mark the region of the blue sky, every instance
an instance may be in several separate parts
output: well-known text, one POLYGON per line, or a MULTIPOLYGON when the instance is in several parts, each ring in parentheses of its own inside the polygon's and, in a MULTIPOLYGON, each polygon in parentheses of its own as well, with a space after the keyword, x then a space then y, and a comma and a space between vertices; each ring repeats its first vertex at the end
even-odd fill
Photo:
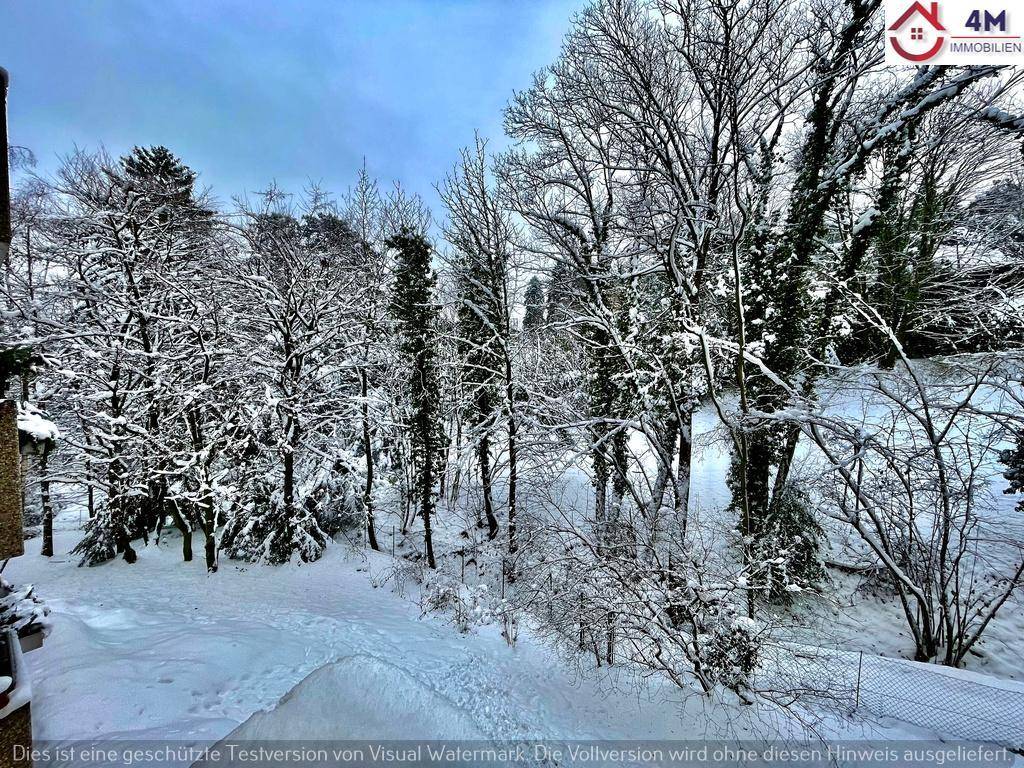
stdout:
POLYGON ((182 157, 223 204, 236 194, 265 188, 270 180, 296 192, 310 179, 339 194, 349 187, 363 158, 385 188, 395 178, 436 205, 432 187, 457 158, 458 149, 472 140, 474 128, 500 145, 502 110, 514 90, 528 86, 532 72, 553 61, 571 16, 583 0, 126 0, 0 0, 0 64, 10 71, 9 119, 11 142, 32 148, 46 173, 75 145, 122 153, 135 144, 165 144, 182 157))

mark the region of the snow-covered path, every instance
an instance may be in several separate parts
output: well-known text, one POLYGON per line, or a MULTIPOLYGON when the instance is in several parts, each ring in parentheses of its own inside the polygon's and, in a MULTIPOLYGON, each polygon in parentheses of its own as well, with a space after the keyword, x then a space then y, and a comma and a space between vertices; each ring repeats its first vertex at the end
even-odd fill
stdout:
MULTIPOLYGON (((207 576, 201 562, 181 564, 176 541, 141 549, 136 566, 117 561, 92 569, 78 568, 66 554, 49 561, 33 552, 10 562, 5 577, 34 584, 53 610, 54 629, 44 648, 31 654, 37 739, 49 741, 116 738, 176 739, 203 746, 223 737, 256 712, 274 708, 285 693, 315 670, 340 659, 362 673, 360 685, 345 690, 364 689, 365 702, 338 702, 335 732, 309 735, 365 738, 357 712, 385 711, 417 701, 423 713, 445 706, 461 713, 467 734, 475 729, 489 740, 552 738, 608 739, 737 737, 761 735, 766 724, 749 710, 683 694, 669 685, 651 685, 638 695, 628 680, 574 678, 567 666, 528 638, 511 650, 490 627, 468 637, 435 620, 421 620, 415 604, 386 588, 374 589, 369 571, 384 569, 390 558, 365 561, 342 545, 331 546, 325 559, 307 566, 261 567, 224 562, 219 573, 207 576)), ((66 553, 77 539, 76 531, 58 533, 58 553, 66 553)))

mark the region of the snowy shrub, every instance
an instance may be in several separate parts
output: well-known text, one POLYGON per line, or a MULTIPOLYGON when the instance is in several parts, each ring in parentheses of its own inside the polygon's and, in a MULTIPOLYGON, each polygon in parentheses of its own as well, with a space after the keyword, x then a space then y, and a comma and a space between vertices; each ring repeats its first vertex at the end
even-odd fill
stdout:
POLYGON ((72 555, 81 555, 80 565, 94 566, 113 559, 116 555, 116 543, 109 516, 105 513, 101 513, 87 523, 85 528, 86 534, 72 551, 72 555))
POLYGON ((411 560, 403 558, 397 558, 393 567, 379 572, 372 578, 372 583, 375 588, 382 588, 390 582, 393 586, 393 591, 398 595, 404 598, 407 594, 407 588, 411 585, 420 586, 424 581, 424 564, 419 560, 411 560))
POLYGON ((459 632, 466 633, 474 627, 489 625, 495 621, 496 616, 491 604, 491 592, 487 584, 468 585, 456 580, 445 574, 435 572, 423 585, 422 608, 423 614, 438 613, 447 615, 459 632))
POLYGON ((18 631, 35 626, 41 629, 46 637, 52 628, 49 607, 36 596, 32 585, 14 585, 0 577, 0 629, 11 629, 18 631))
POLYGON ((60 436, 58 428, 49 420, 44 412, 32 404, 27 402, 18 404, 17 424, 19 432, 19 439, 23 449, 30 444, 34 453, 54 449, 60 436))
POLYGON ((746 617, 737 615, 731 610, 725 610, 711 633, 698 638, 700 656, 704 673, 710 678, 733 690, 741 690, 749 684, 750 678, 757 666, 761 642, 758 634, 756 622, 746 617))
POLYGON ((778 496, 777 503, 770 508, 764 518, 756 521, 752 545, 751 560, 758 565, 757 586, 768 600, 785 603, 790 601, 794 595, 819 585, 826 576, 820 558, 820 543, 823 532, 810 505, 806 493, 791 483, 778 496))
POLYGON ((254 502, 239 510, 228 521, 221 538, 222 548, 231 558, 276 565, 288 562, 296 555, 303 562, 313 562, 322 556, 328 537, 307 505, 301 502, 295 503, 290 510, 286 508, 283 499, 270 480, 263 479, 258 483, 261 487, 255 494, 254 502))
POLYGON ((342 450, 335 456, 334 461, 318 468, 311 480, 299 487, 299 494, 315 518, 321 530, 330 538, 343 530, 361 529, 365 524, 363 495, 365 484, 365 465, 349 451, 342 450))
POLYGON ((109 503, 98 510, 95 516, 86 523, 85 535, 72 551, 72 555, 81 555, 80 565, 92 566, 107 562, 122 553, 127 562, 132 563, 137 559, 130 542, 149 535, 142 522, 141 508, 136 502, 140 497, 127 495, 115 499, 116 504, 112 507, 109 503))
MULTIPOLYGON (((1009 483, 1004 493, 1011 494, 1024 492, 1024 431, 1016 435, 1016 443, 1015 448, 1002 451, 999 458, 1006 469, 1004 476, 1009 483)), ((1017 504, 1017 510, 1024 513, 1024 499, 1017 504)))

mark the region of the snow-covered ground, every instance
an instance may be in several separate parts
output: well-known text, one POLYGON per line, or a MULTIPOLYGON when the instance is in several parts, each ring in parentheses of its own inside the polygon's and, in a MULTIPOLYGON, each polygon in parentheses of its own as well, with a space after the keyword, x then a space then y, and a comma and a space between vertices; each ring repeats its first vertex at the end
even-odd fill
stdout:
MULTIPOLYGON (((39 539, 27 543, 28 554, 9 563, 3 576, 14 583, 33 583, 52 609, 53 631, 43 648, 28 655, 34 683, 36 738, 53 743, 82 739, 174 739, 200 747, 231 738, 481 739, 495 744, 514 740, 767 738, 805 735, 788 715, 682 691, 660 680, 637 680, 621 667, 593 670, 589 657, 569 664, 522 629, 517 647, 509 648, 493 625, 462 635, 441 618, 421 617, 416 584, 395 592, 394 559, 337 542, 320 561, 308 565, 254 566, 222 558, 220 572, 208 575, 200 558, 184 565, 176 534, 139 549, 139 561, 131 566, 119 560, 93 568, 80 568, 69 552, 81 537, 81 514, 67 498, 58 519, 55 558, 39 557, 39 539)), ((828 595, 803 597, 783 618, 798 645, 842 649, 837 658, 856 658, 856 652, 907 659, 914 650, 895 599, 860 589, 860 578, 834 571, 828 595)), ((1024 611, 1016 598, 998 615, 964 671, 947 673, 1023 695, 1024 667, 1024 611)), ((697 416, 691 516, 719 517, 728 501, 725 480, 729 459, 724 441, 715 439, 716 416, 705 408, 697 416)), ((923 736, 927 733, 904 724, 858 721, 824 710, 810 713, 820 736, 923 736)), ((587 508, 590 489, 585 472, 569 471, 549 491, 569 508, 587 508)), ((458 525, 452 520, 438 531, 440 541, 457 535, 458 525)), ((1009 525, 1016 499, 1000 499, 1009 525)), ((857 402, 836 404, 856 417, 857 402)))
MULTIPOLYGON (((799 600, 785 615, 798 639, 818 646, 906 659, 913 658, 914 644, 898 601, 893 595, 879 595, 865 588, 866 577, 829 569, 830 584, 825 593, 799 600)), ((691 517, 701 517, 729 526, 729 520, 722 520, 722 511, 729 504, 729 492, 726 482, 730 459, 727 441, 713 408, 705 407, 697 412, 694 423, 695 451, 691 496, 691 517)), ((966 668, 1001 679, 1024 682, 1024 600, 1018 592, 1003 607, 967 660, 966 668)), ((1021 497, 1002 493, 1007 486, 1000 467, 991 467, 990 490, 995 525, 1016 541, 1024 540, 1024 521, 1015 509, 1021 497)), ((877 404, 866 404, 862 394, 835 387, 826 395, 827 411, 842 416, 852 424, 870 424, 879 418, 880 409, 877 404)), ((830 538, 827 557, 841 562, 848 558, 842 547, 843 540, 855 540, 848 528, 834 524, 828 527, 830 538)), ((805 439, 798 450, 795 471, 813 473, 812 465, 820 460, 815 449, 805 439)), ((1019 551, 1010 546, 1011 558, 1019 559, 1019 551)))
MULTIPOLYGON (((82 739, 176 739, 203 747, 231 734, 259 737, 410 738, 429 735, 482 738, 495 743, 516 739, 654 739, 749 738, 801 733, 779 715, 683 692, 659 682, 632 680, 624 670, 571 672, 566 664, 526 635, 511 649, 491 626, 465 636, 438 620, 421 618, 416 603, 385 588, 374 588, 374 576, 390 566, 390 557, 356 552, 343 543, 329 548, 323 560, 304 566, 260 567, 223 562, 220 572, 209 576, 200 561, 182 564, 177 540, 140 548, 138 564, 128 565, 119 560, 94 568, 81 568, 66 554, 78 539, 78 531, 64 529, 57 534, 57 557, 41 558, 30 541, 28 554, 9 563, 5 577, 35 584, 51 605, 54 628, 43 648, 28 655, 33 677, 36 738, 50 743, 82 739)), ((902 734, 904 728, 828 717, 820 724, 830 734, 902 734)))

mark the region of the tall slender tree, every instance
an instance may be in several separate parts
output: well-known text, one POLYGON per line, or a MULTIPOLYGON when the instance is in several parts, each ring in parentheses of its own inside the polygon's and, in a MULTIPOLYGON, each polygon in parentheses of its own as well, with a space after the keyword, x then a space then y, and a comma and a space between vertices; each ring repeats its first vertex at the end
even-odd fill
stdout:
POLYGON ((515 405, 511 337, 511 251, 514 235, 510 211, 504 207, 488 181, 486 143, 478 137, 475 146, 462 152, 462 160, 439 191, 450 215, 444 233, 457 250, 452 265, 458 285, 458 323, 459 345, 463 366, 462 379, 468 399, 469 425, 473 429, 489 538, 494 540, 499 530, 492 493, 493 472, 491 451, 495 435, 502 427, 506 428, 509 470, 508 506, 509 544, 514 549, 517 466, 517 421, 515 405))
POLYGON ((445 437, 439 417, 440 396, 436 350, 439 308, 435 299, 436 277, 432 268, 433 248, 424 235, 406 227, 386 240, 386 246, 395 251, 394 276, 395 285, 391 305, 407 375, 407 387, 411 417, 411 438, 415 476, 415 492, 423 525, 425 551, 428 567, 437 568, 432 538, 432 523, 436 508, 437 486, 443 470, 445 437))

